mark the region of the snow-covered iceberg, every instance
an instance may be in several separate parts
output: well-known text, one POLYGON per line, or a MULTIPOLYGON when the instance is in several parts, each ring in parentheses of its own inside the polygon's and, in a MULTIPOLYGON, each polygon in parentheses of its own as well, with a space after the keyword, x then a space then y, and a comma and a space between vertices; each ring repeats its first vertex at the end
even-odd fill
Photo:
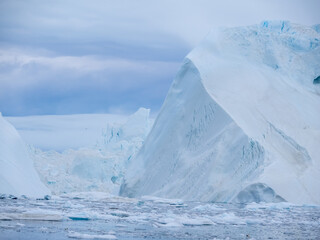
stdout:
POLYGON ((318 81, 320 74, 320 39, 319 26, 307 27, 283 21, 277 22, 264 22, 259 25, 224 29, 211 32, 200 45, 187 56, 170 89, 166 99, 150 133, 140 151, 130 166, 120 193, 127 196, 155 195, 160 197, 179 198, 191 200, 231 202, 242 202, 261 201, 270 202, 287 201, 297 203, 311 203, 320 204, 320 87, 318 81))
POLYGON ((33 163, 31 159, 28 154, 25 144, 14 127, 5 120, 0 113, 0 194, 10 194, 18 197, 22 195, 30 197, 43 197, 46 195, 50 194, 50 191, 44 186, 36 172, 34 168, 33 163))

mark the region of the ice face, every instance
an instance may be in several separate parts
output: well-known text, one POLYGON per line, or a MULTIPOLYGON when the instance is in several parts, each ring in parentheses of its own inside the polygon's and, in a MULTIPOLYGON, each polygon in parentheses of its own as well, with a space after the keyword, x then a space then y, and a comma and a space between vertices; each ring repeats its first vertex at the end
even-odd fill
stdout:
POLYGON ((320 195, 320 180, 317 176, 320 172, 320 158, 317 142, 320 142, 320 107, 319 88, 313 84, 313 79, 319 75, 320 69, 319 61, 320 57, 319 34, 313 28, 296 25, 285 22, 268 22, 267 26, 263 25, 240 28, 228 29, 210 36, 188 56, 194 63, 201 74, 202 83, 209 94, 232 118, 245 134, 259 142, 265 149, 267 158, 265 162, 269 163, 264 167, 264 172, 260 177, 260 182, 265 183, 286 200, 301 203, 319 203, 320 195), (209 45, 214 46, 215 51, 211 51, 209 45), (276 64, 277 68, 272 67, 276 64))
POLYGON ((43 197, 46 195, 50 194, 50 192, 41 182, 33 166, 33 163, 29 156, 25 145, 15 128, 4 119, 0 112, 0 193, 5 194, 11 194, 20 197, 21 195, 25 195, 31 197, 43 197))
POLYGON ((244 178, 248 179, 255 178, 261 170, 260 168, 264 160, 264 150, 258 143, 247 137, 228 115, 206 92, 201 83, 199 73, 191 61, 186 60, 173 84, 169 94, 151 132, 141 150, 128 169, 126 179, 133 179, 122 186, 121 194, 132 196, 138 196, 152 194, 163 197, 180 198, 191 200, 214 201, 224 202, 229 201, 237 194, 238 188, 237 184, 244 178))
POLYGON ((297 203, 320 203, 320 154, 318 144, 320 140, 320 89, 314 82, 320 74, 320 36, 315 27, 306 27, 281 21, 277 21, 246 27, 225 29, 211 32, 206 39, 188 55, 169 92, 164 104, 146 141, 129 168, 125 184, 122 185, 121 194, 128 196, 138 196, 148 194, 165 197, 210 201, 231 201, 235 198, 268 201, 281 199, 297 203))

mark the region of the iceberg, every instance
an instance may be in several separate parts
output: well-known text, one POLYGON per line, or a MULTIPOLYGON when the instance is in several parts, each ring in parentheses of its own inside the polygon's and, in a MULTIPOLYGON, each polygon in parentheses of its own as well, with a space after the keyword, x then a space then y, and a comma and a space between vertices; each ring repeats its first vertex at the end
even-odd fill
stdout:
POLYGON ((17 197, 24 195, 30 197, 41 198, 51 193, 44 185, 41 181, 34 168, 33 163, 29 155, 25 144, 14 127, 5 120, 0 113, 0 193, 2 194, 13 195, 17 197))
POLYGON ((178 198, 189 200, 220 202, 273 202, 286 201, 300 204, 305 203, 320 204, 320 86, 318 82, 320 74, 320 40, 319 25, 311 27, 303 26, 285 21, 266 21, 258 25, 214 30, 192 51, 188 54, 174 80, 165 101, 149 135, 139 152, 131 162, 119 193, 124 196, 135 197, 146 195, 169 198, 178 198))

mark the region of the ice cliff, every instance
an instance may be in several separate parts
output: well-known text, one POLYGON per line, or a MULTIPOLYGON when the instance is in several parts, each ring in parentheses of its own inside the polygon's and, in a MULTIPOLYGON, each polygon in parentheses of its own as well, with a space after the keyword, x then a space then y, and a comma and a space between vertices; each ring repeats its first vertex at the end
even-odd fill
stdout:
POLYGON ((17 197, 24 195, 30 197, 43 197, 46 195, 50 194, 50 191, 44 186, 36 172, 34 168, 33 163, 31 159, 28 154, 28 152, 24 143, 14 127, 5 120, 0 113, 0 193, 3 194, 13 195, 17 197))
POLYGON ((162 197, 192 200, 223 202, 270 202, 287 201, 297 203, 311 203, 320 204, 320 61, 320 40, 319 25, 308 27, 282 21, 277 22, 265 22, 253 26, 222 29, 209 33, 202 43, 187 56, 170 89, 166 99, 150 133, 141 149, 130 166, 120 191, 120 195, 129 196, 154 195, 162 197))

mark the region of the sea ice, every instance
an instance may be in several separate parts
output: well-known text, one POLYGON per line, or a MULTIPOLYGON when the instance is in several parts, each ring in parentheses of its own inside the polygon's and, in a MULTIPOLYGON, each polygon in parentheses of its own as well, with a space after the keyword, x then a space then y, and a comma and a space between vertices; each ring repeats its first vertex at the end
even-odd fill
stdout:
POLYGON ((68 233, 68 237, 70 238, 85 239, 116 239, 118 238, 114 235, 110 234, 101 234, 103 235, 91 234, 82 233, 71 231, 68 233))

